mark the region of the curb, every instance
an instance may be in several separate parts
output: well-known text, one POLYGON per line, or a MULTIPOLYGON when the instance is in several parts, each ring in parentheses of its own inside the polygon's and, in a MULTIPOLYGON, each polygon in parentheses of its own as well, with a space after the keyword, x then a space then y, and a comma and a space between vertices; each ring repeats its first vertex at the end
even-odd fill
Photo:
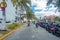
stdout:
POLYGON ((16 31, 24 27, 25 25, 24 23, 22 26, 18 27, 10 32, 1 37, 0 40, 3 40, 10 35, 16 31))

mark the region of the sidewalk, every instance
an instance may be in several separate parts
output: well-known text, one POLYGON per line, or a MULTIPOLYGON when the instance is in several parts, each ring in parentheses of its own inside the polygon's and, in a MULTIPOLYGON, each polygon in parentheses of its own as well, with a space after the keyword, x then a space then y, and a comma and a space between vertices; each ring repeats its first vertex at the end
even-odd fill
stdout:
POLYGON ((21 25, 20 27, 18 27, 5 35, 0 38, 0 40, 3 40, 10 35, 20 29, 24 27, 26 24, 21 25))

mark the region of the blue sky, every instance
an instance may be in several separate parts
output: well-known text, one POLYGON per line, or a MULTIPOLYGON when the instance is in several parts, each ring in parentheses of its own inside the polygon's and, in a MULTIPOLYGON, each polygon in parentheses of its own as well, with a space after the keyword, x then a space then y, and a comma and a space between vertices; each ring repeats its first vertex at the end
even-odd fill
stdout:
POLYGON ((47 2, 47 0, 31 0, 32 2, 32 8, 30 9, 34 10, 36 17, 37 17, 39 18, 42 14, 42 16, 55 15, 57 16, 60 15, 59 12, 55 13, 55 11, 57 8, 58 7, 55 8, 53 4, 51 4, 48 6, 46 6, 47 2), (34 6, 33 7, 33 5, 34 5, 34 6), (38 16, 38 15, 39 15, 40 16, 38 16))

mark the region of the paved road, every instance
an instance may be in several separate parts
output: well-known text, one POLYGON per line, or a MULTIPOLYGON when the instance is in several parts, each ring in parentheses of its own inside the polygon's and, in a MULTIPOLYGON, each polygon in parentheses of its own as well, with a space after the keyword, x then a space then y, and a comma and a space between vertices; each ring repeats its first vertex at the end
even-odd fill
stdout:
POLYGON ((60 38, 53 35, 49 33, 44 29, 40 27, 36 29, 34 25, 31 25, 31 27, 25 27, 19 30, 11 35, 4 40, 60 40, 60 38))

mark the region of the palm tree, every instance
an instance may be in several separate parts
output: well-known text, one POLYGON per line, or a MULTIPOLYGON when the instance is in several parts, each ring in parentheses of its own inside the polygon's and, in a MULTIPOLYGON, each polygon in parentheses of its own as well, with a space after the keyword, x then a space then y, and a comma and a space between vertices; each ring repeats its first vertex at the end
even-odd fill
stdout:
POLYGON ((34 19, 35 17, 34 12, 32 11, 33 10, 27 9, 27 11, 26 15, 27 19, 34 19))
MULTIPOLYGON (((27 14, 27 9, 30 9, 28 5, 27 6, 27 2, 30 6, 30 0, 12 0, 13 6, 17 6, 16 5, 20 6, 20 16, 21 18, 21 13, 23 13, 23 9, 25 8, 27 14)), ((20 21, 21 21, 21 20, 20 19, 20 21)))
POLYGON ((57 8, 56 12, 58 10, 60 13, 60 0, 48 0, 47 5, 53 4, 56 8, 57 6, 57 8))

